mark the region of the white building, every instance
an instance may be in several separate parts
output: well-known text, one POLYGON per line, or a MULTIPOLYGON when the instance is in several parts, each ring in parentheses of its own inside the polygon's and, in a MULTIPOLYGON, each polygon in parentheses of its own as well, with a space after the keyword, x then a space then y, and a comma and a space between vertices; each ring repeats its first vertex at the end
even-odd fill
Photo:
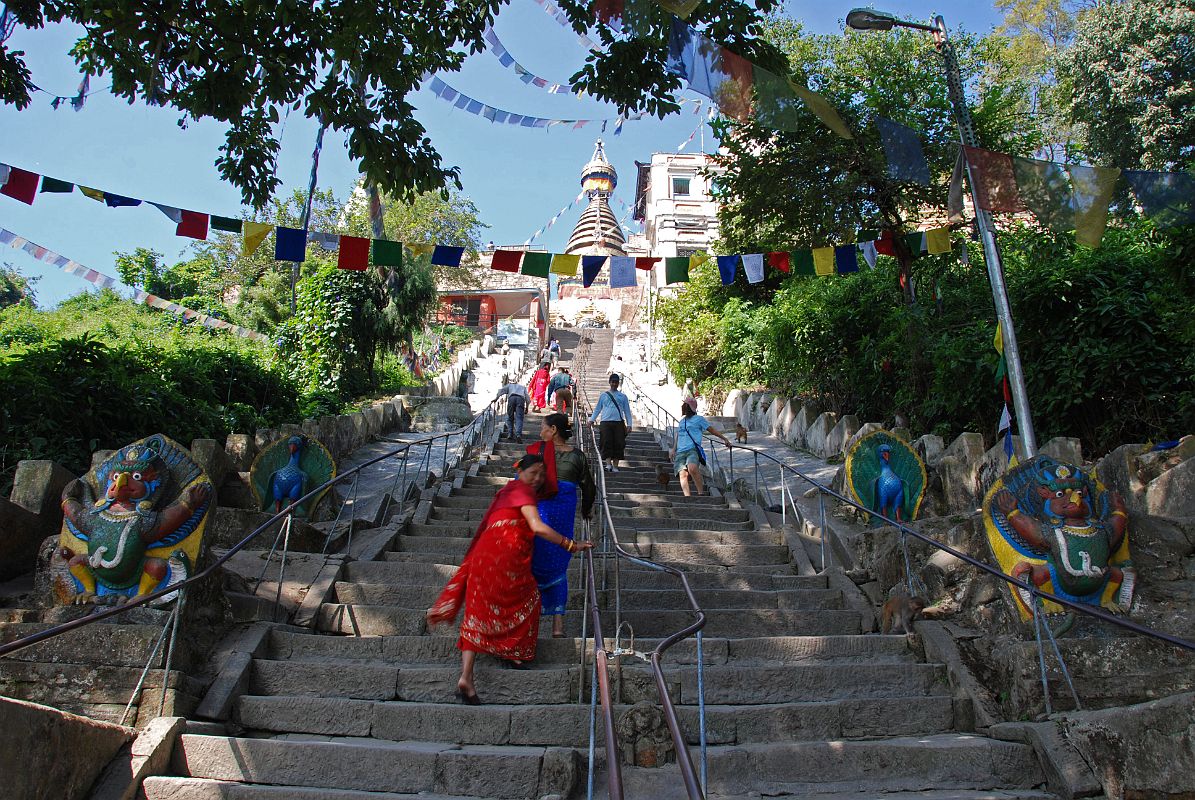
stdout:
MULTIPOLYGON (((697 252, 707 251, 719 235, 718 204, 712 195, 711 178, 706 172, 716 172, 717 168, 707 154, 655 153, 648 163, 635 162, 638 168, 634 219, 644 224, 643 245, 652 256, 663 257, 689 256, 697 252)), ((665 285, 662 265, 653 272, 655 286, 665 285)))

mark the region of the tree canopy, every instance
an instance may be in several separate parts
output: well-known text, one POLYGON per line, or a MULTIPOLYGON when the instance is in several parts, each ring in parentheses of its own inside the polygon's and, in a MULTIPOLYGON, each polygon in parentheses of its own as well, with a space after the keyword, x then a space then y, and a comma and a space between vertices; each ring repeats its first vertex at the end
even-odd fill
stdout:
POLYGON ((0 270, 0 309, 19 304, 36 306, 36 299, 34 285, 38 279, 26 277, 9 265, 4 265, 0 270))
MULTIPOLYGON (((262 209, 280 185, 274 170, 279 147, 275 131, 284 110, 291 107, 347 136, 348 149, 369 182, 400 198, 460 183, 458 168, 445 166, 407 98, 430 73, 458 71, 468 54, 484 48, 483 33, 507 0, 446 3, 435 0, 394 0, 385 3, 301 2, 286 0, 276 3, 147 2, 143 0, 11 0, 7 5, 17 22, 29 28, 67 20, 83 26, 84 34, 70 52, 88 75, 110 75, 115 96, 171 107, 194 119, 212 118, 229 126, 216 163, 223 178, 240 189, 245 202, 262 209)), ((623 114, 640 110, 661 117, 680 108, 674 94, 682 85, 665 67, 670 14, 653 2, 639 0, 626 4, 636 23, 617 34, 607 23, 597 26, 603 46, 570 81, 579 89, 615 104, 623 114)), ((705 0, 689 18, 712 38, 753 59, 774 60, 776 51, 754 37, 757 24, 780 4, 777 0, 705 0)), ((0 98, 23 109, 35 88, 23 54, 0 45, 0 98)), ((557 0, 578 33, 595 22, 589 2, 557 0)))

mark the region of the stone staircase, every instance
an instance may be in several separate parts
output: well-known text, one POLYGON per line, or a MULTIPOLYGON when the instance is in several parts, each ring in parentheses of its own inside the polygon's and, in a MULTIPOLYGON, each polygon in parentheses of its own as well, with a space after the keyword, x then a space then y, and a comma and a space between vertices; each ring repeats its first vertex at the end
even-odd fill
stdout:
MULTIPOLYGON (((270 800, 274 798, 346 799, 583 797, 589 716, 587 684, 582 692, 581 583, 574 559, 565 639, 549 639, 550 623, 543 620, 538 658, 528 671, 505 670, 489 657, 479 656, 476 681, 484 706, 461 706, 453 697, 460 663, 453 630, 426 632, 423 615, 454 570, 493 492, 513 476, 512 462, 524 448, 504 441, 460 486, 427 502, 380 560, 348 563, 317 620, 317 631, 275 626, 254 665, 230 731, 184 734, 175 749, 171 777, 149 778, 144 786, 148 800, 270 800)), ((703 647, 710 797, 728 798, 811 794, 858 799, 893 794, 921 800, 1044 800, 1042 772, 1030 747, 958 731, 962 718, 941 664, 925 663, 913 638, 864 634, 864 615, 826 575, 800 574, 782 536, 732 498, 719 495, 685 498, 676 480, 661 492, 654 467, 668 458, 649 432, 637 430, 629 436, 626 462, 617 474, 605 473, 611 514, 622 545, 634 553, 683 568, 707 617, 703 647)), ((634 648, 642 652, 693 620, 676 578, 624 562, 618 567, 622 618, 635 632, 634 648)), ((696 642, 688 639, 670 650, 665 661, 665 683, 698 762, 696 642)), ((653 677, 643 660, 625 656, 611 663, 611 685, 619 716, 635 703, 659 701, 653 677)), ((675 763, 658 768, 624 766, 625 797, 663 800, 686 797, 675 763)), ((598 370, 585 388, 592 403, 604 384, 612 333, 586 330, 594 340, 589 363, 598 370)), ((600 600, 608 646, 614 635, 613 564, 607 564, 600 600)), ((598 747, 597 796, 605 796, 604 752, 598 747)), ((527 418, 527 441, 533 441, 540 417, 527 418)))

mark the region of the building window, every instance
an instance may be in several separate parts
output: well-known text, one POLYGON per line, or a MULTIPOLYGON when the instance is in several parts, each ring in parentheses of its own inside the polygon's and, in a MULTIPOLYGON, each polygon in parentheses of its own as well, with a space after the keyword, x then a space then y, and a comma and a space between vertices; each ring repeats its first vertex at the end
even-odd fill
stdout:
POLYGON ((672 192, 674 197, 686 197, 690 195, 690 178, 672 177, 672 192))

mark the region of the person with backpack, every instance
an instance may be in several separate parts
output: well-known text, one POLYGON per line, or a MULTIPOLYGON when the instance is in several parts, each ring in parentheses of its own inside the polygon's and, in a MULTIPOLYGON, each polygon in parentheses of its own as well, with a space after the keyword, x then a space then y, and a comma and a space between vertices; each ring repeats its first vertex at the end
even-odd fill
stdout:
POLYGON ((673 449, 674 471, 678 474, 684 496, 691 496, 690 479, 694 483, 697 495, 704 494, 704 484, 701 468, 706 462, 705 453, 700 443, 706 431, 720 438, 729 446, 729 439, 702 416, 696 413, 696 399, 690 398, 682 403, 682 418, 677 426, 676 438, 673 449))

